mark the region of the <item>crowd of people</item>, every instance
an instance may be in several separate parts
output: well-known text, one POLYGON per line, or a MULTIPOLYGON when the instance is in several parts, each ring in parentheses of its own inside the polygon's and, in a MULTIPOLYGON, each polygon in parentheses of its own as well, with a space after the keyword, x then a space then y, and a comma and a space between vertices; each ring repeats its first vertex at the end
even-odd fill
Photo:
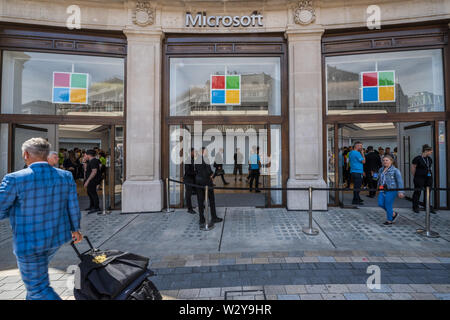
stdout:
POLYGON ((81 180, 89 198, 90 202, 89 207, 85 209, 89 214, 94 213, 101 213, 101 212, 97 190, 101 189, 100 185, 102 180, 106 178, 107 154, 102 150, 97 147, 89 150, 83 150, 76 147, 76 148, 69 150, 62 148, 58 152, 54 151, 50 151, 47 160, 50 165, 70 172, 72 175, 75 181, 81 180))
MULTIPOLYGON (((360 205, 364 203, 360 196, 361 189, 367 187, 369 190, 368 198, 375 198, 377 190, 379 190, 378 205, 386 211, 387 219, 384 225, 389 225, 395 222, 398 217, 398 212, 393 212, 393 205, 396 197, 404 198, 405 194, 402 190, 404 187, 402 176, 400 171, 397 167, 397 148, 395 147, 392 153, 390 146, 384 149, 380 146, 376 151, 371 145, 364 149, 362 143, 358 141, 352 146, 348 147, 344 147, 339 155, 340 164, 343 173, 344 187, 349 188, 353 182, 353 195, 352 204, 356 205, 360 205), (391 189, 399 189, 401 190, 389 191, 391 189)), ((431 156, 433 151, 429 145, 426 144, 422 146, 422 153, 412 160, 411 172, 414 177, 414 191, 412 199, 412 208, 414 212, 419 213, 419 200, 424 187, 431 186, 433 181, 432 174, 432 160, 431 156)), ((424 205, 427 201, 425 191, 424 194, 424 205)), ((432 207, 431 212, 436 213, 432 207)))

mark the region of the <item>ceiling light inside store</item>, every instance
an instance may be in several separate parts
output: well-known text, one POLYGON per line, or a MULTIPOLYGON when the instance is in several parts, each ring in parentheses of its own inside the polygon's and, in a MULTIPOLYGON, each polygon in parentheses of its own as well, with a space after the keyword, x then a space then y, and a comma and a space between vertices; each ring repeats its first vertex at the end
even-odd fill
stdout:
POLYGON ((377 130, 390 129, 394 129, 397 127, 393 124, 395 123, 387 122, 389 123, 355 123, 353 124, 364 130, 377 130))

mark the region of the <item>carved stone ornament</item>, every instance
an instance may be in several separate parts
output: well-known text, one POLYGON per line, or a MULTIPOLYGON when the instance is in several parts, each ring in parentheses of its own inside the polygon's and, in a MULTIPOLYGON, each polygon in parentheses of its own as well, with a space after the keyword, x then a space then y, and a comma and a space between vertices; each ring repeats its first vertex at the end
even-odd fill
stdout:
POLYGON ((140 26, 144 26, 151 25, 154 23, 154 9, 150 7, 150 2, 146 1, 137 1, 136 6, 136 8, 133 14, 133 22, 136 24, 140 26))
POLYGON ((295 9, 294 12, 294 20, 296 24, 307 25, 315 21, 316 16, 315 14, 315 10, 312 5, 312 0, 302 0, 295 9))

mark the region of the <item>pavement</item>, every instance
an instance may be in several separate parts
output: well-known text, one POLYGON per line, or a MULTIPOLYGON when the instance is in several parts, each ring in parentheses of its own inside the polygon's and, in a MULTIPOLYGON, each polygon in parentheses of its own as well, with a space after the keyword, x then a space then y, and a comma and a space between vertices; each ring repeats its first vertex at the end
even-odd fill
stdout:
MULTIPOLYGON (((399 208, 400 217, 394 226, 382 226, 386 216, 380 208, 341 209, 332 207, 327 211, 313 213, 313 227, 319 230, 318 236, 310 236, 303 233, 302 228, 308 226, 308 213, 304 211, 288 211, 282 208, 220 207, 217 215, 225 219, 209 231, 200 231, 198 227, 198 216, 189 214, 183 208, 171 213, 120 214, 117 210, 108 215, 88 215, 83 211, 82 230, 96 246, 105 249, 116 249, 132 252, 150 257, 150 268, 157 274, 151 278, 166 299, 247 300, 364 300, 383 299, 418 300, 450 299, 450 211, 440 211, 431 217, 432 230, 440 233, 441 238, 431 239, 416 234, 416 229, 422 227, 425 220, 424 212, 417 214, 406 208, 399 208), (379 288, 369 289, 367 282, 373 271, 379 268, 380 284, 379 288)), ((12 236, 8 221, 0 221, 0 299, 24 299, 26 294, 12 251, 12 236)), ((73 299, 71 285, 74 276, 70 273, 70 266, 79 263, 70 245, 63 245, 49 265, 51 284, 63 299, 73 299)), ((84 242, 79 249, 88 249, 84 242)))

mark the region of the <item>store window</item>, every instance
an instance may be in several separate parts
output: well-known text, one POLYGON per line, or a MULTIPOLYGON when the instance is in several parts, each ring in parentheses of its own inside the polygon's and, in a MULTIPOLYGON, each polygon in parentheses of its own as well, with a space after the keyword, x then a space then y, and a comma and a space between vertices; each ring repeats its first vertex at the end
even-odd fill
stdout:
POLYGON ((442 50, 437 48, 430 50, 422 50, 337 56, 326 57, 326 71, 327 115, 342 115, 376 113, 437 112, 444 112, 444 84, 442 50))
POLYGON ((228 58, 170 58, 170 116, 229 115, 281 115, 281 92, 280 57, 236 57, 228 58))
POLYGON ((2 88, 1 113, 6 114, 64 115, 115 116, 123 116, 124 106, 124 58, 116 58, 31 52, 4 51, 2 65, 2 88))

